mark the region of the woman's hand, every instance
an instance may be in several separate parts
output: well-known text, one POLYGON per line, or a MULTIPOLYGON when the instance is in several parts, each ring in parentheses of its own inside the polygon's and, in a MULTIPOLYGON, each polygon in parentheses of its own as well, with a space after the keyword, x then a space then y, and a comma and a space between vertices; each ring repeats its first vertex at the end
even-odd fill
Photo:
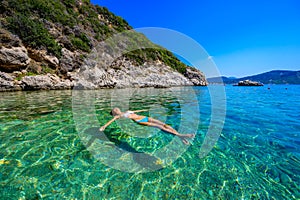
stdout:
POLYGON ((117 116, 116 116, 111 120, 108 122, 98 130, 100 131, 104 131, 106 127, 110 125, 111 123, 117 119, 118 119, 122 116, 119 115, 117 116))
POLYGON ((98 130, 103 131, 104 131, 106 127, 104 126, 103 126, 98 130))

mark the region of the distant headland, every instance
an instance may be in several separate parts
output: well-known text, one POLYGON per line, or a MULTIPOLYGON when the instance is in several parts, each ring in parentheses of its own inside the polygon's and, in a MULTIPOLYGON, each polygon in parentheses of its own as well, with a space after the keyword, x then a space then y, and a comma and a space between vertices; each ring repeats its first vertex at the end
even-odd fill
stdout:
POLYGON ((243 78, 225 77, 226 76, 209 78, 206 80, 211 84, 237 84, 241 81, 249 80, 265 84, 300 84, 300 71, 279 70, 275 70, 267 72, 251 76, 241 77, 243 78))

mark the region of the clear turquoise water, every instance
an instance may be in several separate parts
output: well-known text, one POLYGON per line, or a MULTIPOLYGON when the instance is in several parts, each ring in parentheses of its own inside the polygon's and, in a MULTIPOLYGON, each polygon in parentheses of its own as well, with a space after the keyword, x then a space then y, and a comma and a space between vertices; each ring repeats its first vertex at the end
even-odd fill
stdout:
MULTIPOLYGON (((238 87, 226 86, 226 118, 222 133, 214 147, 207 156, 200 158, 199 151, 209 127, 211 116, 211 102, 208 88, 202 87, 194 87, 196 98, 183 88, 177 88, 171 92, 167 89, 130 89, 119 93, 114 90, 88 91, 48 91, 1 93, 0 102, 0 199, 300 199, 300 86, 271 85, 262 87, 238 87), (97 129, 110 119, 109 112, 113 104, 122 108, 139 109, 150 109, 146 114, 164 121, 177 129, 188 133, 196 131, 197 135, 188 148, 184 149, 179 140, 168 134, 152 128, 140 126, 125 119, 108 127, 102 135, 97 129), (171 143, 182 150, 173 162, 168 163, 157 158, 157 152, 171 143), (149 166, 156 170, 144 173, 142 169, 149 166), (86 98, 92 101, 92 110, 86 98), (126 172, 135 169, 141 173, 126 172)), ((170 156, 175 151, 171 148, 166 149, 166 154, 170 156)))

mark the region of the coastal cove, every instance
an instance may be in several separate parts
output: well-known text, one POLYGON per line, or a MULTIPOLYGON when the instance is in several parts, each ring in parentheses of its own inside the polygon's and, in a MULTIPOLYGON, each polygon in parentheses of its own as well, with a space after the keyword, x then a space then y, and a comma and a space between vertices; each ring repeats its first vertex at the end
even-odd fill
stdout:
MULTIPOLYGON (((81 90, 79 97, 76 90, 29 91, 7 92, 0 93, 0 191, 2 199, 30 199, 35 198, 76 199, 176 199, 296 199, 300 199, 300 117, 298 109, 300 105, 300 85, 266 85, 262 87, 235 87, 228 85, 224 87, 226 94, 226 117, 221 135, 211 151, 204 158, 199 158, 199 150, 203 142, 210 124, 212 105, 210 94, 211 88, 223 88, 223 86, 215 85, 206 87, 176 87, 164 89, 146 88, 87 90, 81 90), (163 148, 176 138, 159 130, 140 126, 126 119, 114 123, 104 133, 106 138, 100 137, 99 127, 112 118, 109 113, 113 105, 134 110, 145 109, 150 110, 146 114, 165 122, 176 129, 189 133, 196 127, 196 138, 192 141, 192 145, 173 162, 158 170, 146 173, 130 173, 118 170, 111 166, 103 164, 102 160, 94 154, 92 150, 100 150, 103 157, 112 147, 112 143, 122 152, 111 159, 117 165, 134 159, 128 152, 143 153, 148 155, 148 161, 152 159, 154 165, 159 165, 163 162, 152 157, 156 151, 163 148), (76 107, 87 104, 81 96, 90 97, 95 113, 82 112, 76 120, 76 107), (95 116, 96 123, 84 123, 88 118, 95 116), (90 139, 88 145, 83 142, 82 134, 90 139), (83 121, 78 125, 78 119, 83 121)), ((135 165, 129 167, 144 166, 142 160, 135 160, 135 165)))

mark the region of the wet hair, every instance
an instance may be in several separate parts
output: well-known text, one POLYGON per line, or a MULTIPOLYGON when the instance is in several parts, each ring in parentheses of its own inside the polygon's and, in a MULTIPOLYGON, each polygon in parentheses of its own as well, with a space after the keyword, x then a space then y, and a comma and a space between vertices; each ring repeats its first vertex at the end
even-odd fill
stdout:
POLYGON ((110 113, 113 117, 114 116, 118 115, 117 112, 121 112, 119 108, 115 107, 115 109, 114 107, 110 113))

